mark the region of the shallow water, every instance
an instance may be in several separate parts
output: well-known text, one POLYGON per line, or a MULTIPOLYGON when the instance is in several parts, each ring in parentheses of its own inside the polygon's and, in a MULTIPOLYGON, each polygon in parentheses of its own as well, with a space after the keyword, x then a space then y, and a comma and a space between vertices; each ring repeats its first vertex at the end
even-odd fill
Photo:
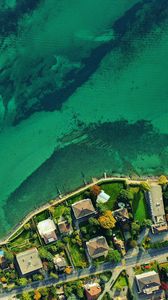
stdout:
MULTIPOLYGON (((27 14, 27 6, 15 6, 13 1, 7 4, 12 6, 7 12, 15 16, 13 20, 15 27, 4 25, 5 35, 1 33, 3 38, 0 59, 0 93, 2 97, 0 104, 1 117, 0 152, 0 181, 1 185, 0 190, 1 199, 0 206, 0 216, 3 221, 0 230, 1 237, 29 211, 48 200, 56 196, 59 188, 63 193, 73 189, 83 184, 83 176, 88 182, 93 177, 99 177, 106 170, 109 174, 148 175, 159 175, 163 173, 168 174, 168 86, 167 82, 168 74, 168 62, 167 58, 168 48, 168 7, 166 1, 129 1, 129 4, 122 0, 116 2, 109 0, 96 2, 97 6, 94 1, 72 1, 72 6, 68 5, 68 1, 37 1, 27 14)), ((1 16, 5 17, 6 6, 3 0, 4 4, 1 10, 1 16)))

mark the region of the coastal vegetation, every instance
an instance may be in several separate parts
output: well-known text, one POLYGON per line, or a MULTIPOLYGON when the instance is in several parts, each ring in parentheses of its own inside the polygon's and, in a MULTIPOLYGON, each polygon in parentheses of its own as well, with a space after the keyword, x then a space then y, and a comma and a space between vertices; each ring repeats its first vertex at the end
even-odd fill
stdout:
MULTIPOLYGON (((66 267, 60 271, 68 276, 75 269, 87 268, 91 265, 97 267, 106 262, 120 262, 123 256, 123 251, 127 251, 128 249, 137 247, 139 235, 144 228, 151 226, 151 222, 147 207, 145 196, 147 189, 145 183, 128 184, 122 180, 116 181, 109 181, 102 184, 93 184, 89 189, 88 187, 75 195, 71 196, 64 201, 60 198, 61 204, 52 203, 49 207, 33 216, 29 221, 19 228, 7 244, 2 247, 5 254, 8 265, 7 271, 3 269, 0 273, 0 278, 1 284, 7 288, 22 286, 33 281, 42 280, 45 276, 49 276, 58 279, 60 272, 55 270, 54 259, 55 255, 59 255, 64 258, 66 262, 66 267), (44 273, 39 273, 21 278, 15 265, 15 254, 34 247, 37 248, 44 268, 44 273), (62 234, 57 230, 58 239, 52 243, 46 244, 40 235, 37 226, 38 223, 49 218, 53 220, 57 227, 60 221, 66 221, 71 227, 71 231, 67 234, 62 234), (108 254, 109 255, 91 259, 86 251, 86 242, 99 236, 103 236, 106 240, 109 247, 108 254), (72 211, 71 205, 83 199, 91 199, 93 205, 95 209, 96 213, 85 219, 85 218, 77 222, 72 211), (97 199, 102 190, 110 199, 104 203, 98 203, 97 199), (115 214, 119 211, 127 215, 120 215, 120 220, 115 214), (117 243, 121 244, 119 249, 117 243)), ((156 248, 167 246, 167 241, 154 243, 147 238, 141 242, 144 248, 156 248)), ((167 184, 162 177, 162 184, 164 200, 165 205, 167 202, 167 184)), ((118 284, 124 282, 124 278, 121 277, 118 284)), ((34 297, 39 298, 38 292, 34 297)))

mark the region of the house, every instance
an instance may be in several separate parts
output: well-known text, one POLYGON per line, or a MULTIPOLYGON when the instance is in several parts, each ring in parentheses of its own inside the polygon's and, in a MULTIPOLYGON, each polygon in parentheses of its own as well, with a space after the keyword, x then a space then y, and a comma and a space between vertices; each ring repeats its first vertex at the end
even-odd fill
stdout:
POLYGON ((151 184, 151 186, 150 190, 145 193, 147 202, 149 207, 150 213, 153 223, 152 227, 152 232, 154 233, 163 231, 167 230, 167 225, 164 207, 163 201, 162 190, 161 186, 155 183, 153 184, 151 184))
POLYGON ((107 243, 106 238, 102 236, 100 236, 95 238, 94 238, 90 240, 87 242, 86 243, 87 250, 91 258, 97 258, 102 256, 106 257, 108 253, 109 247, 107 243))
POLYGON ((124 243, 121 239, 117 239, 114 235, 113 240, 114 244, 116 248, 119 252, 122 252, 120 253, 124 256, 126 254, 125 245, 124 247, 124 243))
POLYGON ((96 202, 99 203, 104 203, 108 202, 108 201, 110 198, 110 196, 103 191, 105 190, 102 190, 97 197, 96 202))
POLYGON ((62 271, 66 268, 67 264, 65 258, 62 256, 58 254, 56 255, 55 255, 53 260, 56 270, 61 271, 62 271))
POLYGON ((58 227, 60 234, 64 235, 68 234, 72 232, 72 227, 70 223, 66 220, 60 220, 62 221, 58 222, 58 227))
POLYGON ((154 293, 160 289, 161 285, 159 275, 155 271, 151 271, 149 272, 143 273, 135 276, 138 289, 138 292, 146 295, 150 295, 154 293))
POLYGON ((102 290, 101 291, 101 286, 97 283, 89 283, 91 284, 87 283, 89 284, 84 285, 85 295, 86 293, 87 300, 93 300, 98 299, 99 295, 100 295, 102 290))
POLYGON ((16 259, 21 275, 26 275, 31 274, 40 270, 43 266, 38 252, 37 248, 31 248, 31 249, 24 251, 18 254, 16 254, 16 259))
POLYGON ((114 211, 113 210, 113 215, 116 220, 116 221, 120 222, 125 223, 129 221, 129 214, 127 208, 120 208, 118 209, 114 211))
POLYGON ((89 199, 85 199, 80 201, 79 201, 73 204, 72 203, 72 208, 74 215, 77 220, 82 218, 90 216, 96 214, 96 212, 95 208, 94 208, 91 200, 89 199))
POLYGON ((44 220, 38 223, 37 227, 40 235, 44 240, 46 244, 51 243, 49 242, 53 242, 57 240, 56 230, 56 226, 52 219, 47 219, 45 220, 44 220))

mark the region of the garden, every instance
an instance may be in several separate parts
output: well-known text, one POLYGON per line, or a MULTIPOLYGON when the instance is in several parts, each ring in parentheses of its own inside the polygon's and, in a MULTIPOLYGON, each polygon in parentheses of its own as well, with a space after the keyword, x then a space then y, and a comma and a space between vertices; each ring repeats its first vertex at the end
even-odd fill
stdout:
POLYGON ((155 261, 151 261, 153 262, 148 263, 150 264, 136 265, 134 268, 135 275, 137 275, 141 274, 145 272, 154 271, 158 272, 158 263, 155 261))
POLYGON ((125 271, 122 271, 118 278, 117 279, 113 286, 113 288, 115 288, 119 290, 123 288, 124 287, 128 286, 128 279, 125 271))
POLYGON ((140 187, 133 187, 133 186, 129 189, 133 196, 133 198, 131 202, 132 204, 133 215, 135 219, 136 220, 140 222, 138 223, 142 223, 144 219, 147 219, 151 216, 149 216, 146 202, 145 198, 144 193, 141 189, 140 191, 140 187))

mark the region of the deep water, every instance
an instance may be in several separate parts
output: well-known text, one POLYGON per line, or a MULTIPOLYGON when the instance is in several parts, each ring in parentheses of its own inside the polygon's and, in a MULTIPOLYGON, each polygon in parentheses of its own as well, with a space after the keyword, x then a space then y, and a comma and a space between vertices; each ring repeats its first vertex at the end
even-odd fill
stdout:
POLYGON ((101 0, 74 1, 65 0, 59 1, 53 0, 25 1, 3 0, 0 6, 0 43, 1 47, 0 58, 0 124, 1 128, 0 139, 0 214, 3 225, 0 229, 0 235, 4 236, 26 213, 57 195, 59 189, 65 193, 83 184, 84 179, 89 182, 94 177, 100 177, 105 170, 108 174, 134 175, 135 176, 168 174, 168 68, 168 5, 166 0, 123 1, 101 0))

